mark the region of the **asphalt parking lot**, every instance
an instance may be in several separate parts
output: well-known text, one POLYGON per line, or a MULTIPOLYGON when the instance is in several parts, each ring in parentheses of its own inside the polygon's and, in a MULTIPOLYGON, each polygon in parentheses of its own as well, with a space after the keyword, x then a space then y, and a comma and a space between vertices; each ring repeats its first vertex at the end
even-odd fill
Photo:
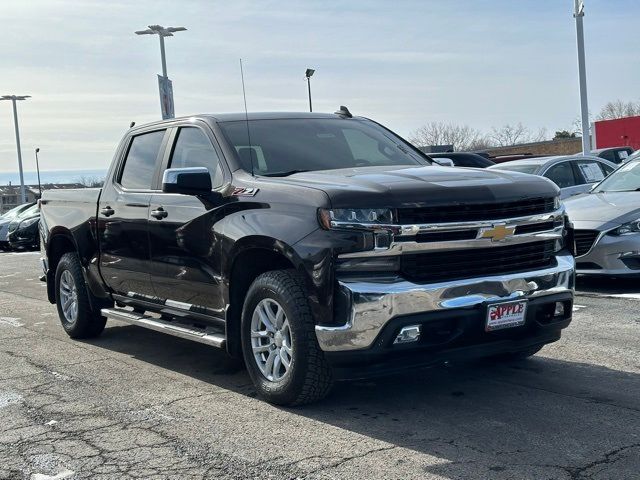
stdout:
POLYGON ((580 281, 574 320, 561 341, 542 350, 534 359, 518 364, 493 366, 483 363, 449 365, 390 378, 340 385, 322 403, 294 409, 278 408, 257 400, 247 373, 225 374, 216 366, 220 355, 210 348, 132 326, 111 322, 100 339, 83 342, 69 340, 59 325, 55 308, 46 301, 44 284, 39 281, 38 253, 0 253, 0 478, 60 479, 65 478, 326 478, 559 479, 610 479, 639 478, 640 457, 640 288, 636 282, 580 281))

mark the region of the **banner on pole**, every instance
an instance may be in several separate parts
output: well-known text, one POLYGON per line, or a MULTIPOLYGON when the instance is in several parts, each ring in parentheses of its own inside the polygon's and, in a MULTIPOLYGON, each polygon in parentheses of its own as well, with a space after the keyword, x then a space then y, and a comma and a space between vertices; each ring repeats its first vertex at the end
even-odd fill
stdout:
POLYGON ((170 119, 175 117, 172 84, 171 80, 167 77, 162 76, 158 74, 158 81, 162 118, 165 119, 170 119))

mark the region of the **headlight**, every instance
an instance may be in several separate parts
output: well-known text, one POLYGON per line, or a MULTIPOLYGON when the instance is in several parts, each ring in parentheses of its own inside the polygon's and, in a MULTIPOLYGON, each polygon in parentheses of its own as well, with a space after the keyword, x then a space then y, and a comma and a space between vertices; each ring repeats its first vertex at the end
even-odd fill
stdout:
POLYGON ((609 232, 609 234, 614 235, 626 235, 640 232, 640 219, 630 222, 626 223, 609 232))
POLYGON ((21 222, 19 228, 26 228, 34 224, 39 221, 39 217, 33 217, 35 218, 28 219, 21 222))
POLYGON ((389 225, 393 224, 394 215, 391 209, 381 208, 383 209, 319 209, 319 221, 322 227, 326 229, 343 228, 375 229, 377 225, 389 225))
POLYGON ((561 205, 561 201, 560 196, 556 196, 554 199, 554 210, 555 210, 559 209, 561 205))

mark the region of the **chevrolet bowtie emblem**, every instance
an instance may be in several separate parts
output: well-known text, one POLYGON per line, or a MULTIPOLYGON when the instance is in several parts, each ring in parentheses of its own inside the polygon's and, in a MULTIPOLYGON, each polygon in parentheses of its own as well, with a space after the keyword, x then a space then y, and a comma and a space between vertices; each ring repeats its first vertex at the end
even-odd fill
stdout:
POLYGON ((515 231, 515 227, 508 227, 503 224, 498 224, 500 225, 495 225, 491 228, 484 229, 481 234, 480 238, 490 238, 492 242, 497 242, 505 240, 508 237, 513 235, 515 231))

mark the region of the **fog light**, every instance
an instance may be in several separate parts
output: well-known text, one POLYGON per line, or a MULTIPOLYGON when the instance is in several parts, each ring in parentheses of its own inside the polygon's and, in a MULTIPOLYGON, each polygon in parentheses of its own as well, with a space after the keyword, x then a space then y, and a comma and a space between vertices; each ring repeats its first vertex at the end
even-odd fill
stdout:
POLYGON ((554 317, 560 317, 564 316, 565 312, 564 302, 556 302, 555 304, 554 317))
POLYGON ((419 340, 420 336, 420 325, 411 325, 402 328, 400 332, 394 341, 394 344, 400 344, 414 342, 419 340))

